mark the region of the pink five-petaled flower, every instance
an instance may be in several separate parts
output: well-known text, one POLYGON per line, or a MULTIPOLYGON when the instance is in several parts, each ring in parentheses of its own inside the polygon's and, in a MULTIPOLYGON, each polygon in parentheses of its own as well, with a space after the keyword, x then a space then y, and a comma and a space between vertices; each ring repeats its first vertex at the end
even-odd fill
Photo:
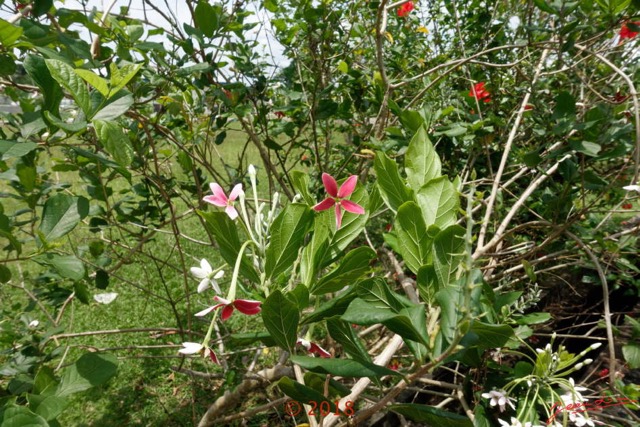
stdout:
POLYGON ((210 186, 213 195, 205 196, 203 200, 216 206, 221 207, 225 207, 225 211, 229 217, 233 220, 238 217, 238 213, 232 203, 243 193, 242 184, 235 185, 228 198, 220 185, 216 183, 211 183, 210 186))
POLYGON ((397 13, 398 17, 405 17, 414 9, 414 5, 412 1, 409 1, 399 6, 398 10, 397 8, 397 13))
POLYGON ((322 173, 322 179, 325 189, 329 196, 312 208, 317 211, 323 211, 328 209, 335 205, 336 228, 340 228, 343 214, 341 208, 349 212, 356 214, 365 214, 364 208, 356 203, 344 199, 352 194, 356 187, 357 179, 356 175, 351 176, 338 188, 336 180, 330 174, 322 173))
POLYGON ((480 82, 475 84, 469 93, 469 96, 475 98, 479 101, 482 101, 486 103, 491 101, 490 94, 485 88, 485 82, 480 82))
MULTIPOLYGON (((631 39, 635 37, 638 33, 639 32, 634 31, 628 27, 627 23, 624 23, 621 27, 619 34, 619 44, 620 42, 621 44, 624 39, 631 39)), ((632 24, 636 26, 640 26, 640 21, 638 22, 633 22, 632 24)))
POLYGON ((194 314, 196 316, 201 317, 218 308, 223 307, 221 317, 223 321, 228 319, 232 314, 235 309, 246 315, 253 315, 258 314, 261 310, 261 301, 238 299, 231 301, 217 296, 213 298, 220 303, 194 314))
POLYGON ((309 353, 318 355, 322 358, 330 358, 331 354, 325 350, 315 343, 308 341, 304 339, 298 339, 297 344, 303 346, 309 353))

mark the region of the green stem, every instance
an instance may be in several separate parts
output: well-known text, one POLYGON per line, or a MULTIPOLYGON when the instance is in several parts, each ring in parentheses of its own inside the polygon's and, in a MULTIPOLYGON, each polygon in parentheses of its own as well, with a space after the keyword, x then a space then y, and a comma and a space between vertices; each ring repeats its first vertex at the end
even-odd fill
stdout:
POLYGON ((244 251, 248 246, 250 244, 257 245, 253 240, 248 240, 244 242, 239 251, 234 268, 230 287, 229 292, 226 299, 230 301, 234 301, 235 300, 239 271, 244 251))

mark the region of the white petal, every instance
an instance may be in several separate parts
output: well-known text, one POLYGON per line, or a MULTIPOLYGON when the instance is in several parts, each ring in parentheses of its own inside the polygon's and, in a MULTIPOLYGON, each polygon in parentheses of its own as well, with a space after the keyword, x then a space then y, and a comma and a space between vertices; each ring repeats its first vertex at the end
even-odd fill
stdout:
POLYGON ((222 293, 220 288, 216 280, 212 279, 211 278, 210 282, 214 290, 217 294, 221 294, 222 293))
POLYGON ((207 273, 207 275, 211 274, 213 270, 212 269, 211 265, 209 263, 206 259, 202 259, 200 264, 203 271, 207 273))
POLYGON ((204 278, 199 284, 197 290, 198 293, 201 293, 208 289, 209 287, 210 280, 208 278, 204 278))
POLYGON ((202 279, 208 277, 209 274, 205 271, 202 269, 198 267, 191 267, 190 270, 191 274, 197 278, 202 279))
POLYGON ((623 189, 627 191, 633 191, 640 192, 640 185, 627 185, 629 186, 624 186, 623 189))
POLYGON ((223 277, 225 273, 224 270, 221 270, 215 274, 213 278, 215 279, 219 279, 223 277))
POLYGON ((184 348, 177 351, 180 353, 185 354, 194 354, 199 353, 202 349, 203 347, 201 343, 187 342, 185 342, 182 344, 184 348))
POLYGON ((109 304, 115 300, 118 295, 118 293, 104 293, 102 294, 98 294, 94 295, 94 300, 102 304, 109 304))
POLYGON ((200 317, 204 316, 209 313, 215 309, 215 306, 211 306, 206 309, 199 312, 195 314, 195 316, 200 317))
POLYGON ((39 325, 39 321, 38 320, 35 320, 31 321, 28 325, 29 328, 35 328, 39 325))

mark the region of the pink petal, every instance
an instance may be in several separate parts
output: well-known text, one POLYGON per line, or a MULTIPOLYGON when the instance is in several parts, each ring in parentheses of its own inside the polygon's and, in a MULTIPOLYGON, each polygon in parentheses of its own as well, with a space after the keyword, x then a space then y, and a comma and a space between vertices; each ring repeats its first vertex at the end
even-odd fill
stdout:
POLYGON ((364 214, 365 212, 364 208, 358 204, 353 202, 349 200, 341 200, 340 203, 342 207, 343 208, 347 211, 356 214, 364 214))
POLYGON ((220 306, 218 305, 214 306, 212 306, 205 309, 195 314, 195 316, 200 317, 204 316, 213 311, 220 306))
POLYGON ((204 196, 203 201, 204 201, 219 207, 223 207, 227 206, 227 202, 225 197, 225 200, 222 200, 218 197, 214 195, 204 196))
POLYGON ((255 315, 261 311, 261 306, 260 308, 261 303, 260 301, 248 300, 238 299, 233 302, 233 305, 242 313, 248 315, 255 315))
POLYGON ((216 301, 220 302, 219 306, 220 305, 227 305, 231 304, 231 301, 228 300, 219 296, 215 296, 213 299, 216 301))
POLYGON ((341 227, 342 219, 342 212, 340 206, 342 206, 338 203, 335 207, 336 225, 336 229, 338 229, 341 227))
POLYGON ((310 348, 307 350, 311 353, 317 354, 318 355, 322 358, 330 358, 331 354, 319 346, 315 343, 311 342, 310 344, 310 348))
POLYGON ((218 364, 220 364, 216 355, 212 350, 210 350, 209 355, 209 356, 213 363, 220 365, 218 364))
POLYGON ((235 185, 231 192, 229 196, 229 200, 232 201, 236 200, 243 192, 242 184, 238 184, 236 185, 235 185))
POLYGON ((334 178, 330 175, 326 173, 322 173, 322 180, 325 188, 328 194, 333 197, 337 197, 338 191, 337 183, 336 182, 334 178))
POLYGON ((222 311, 221 318, 224 321, 228 319, 232 314, 234 310, 234 306, 232 305, 225 305, 222 311))
POLYGON ((337 194, 337 197, 342 198, 350 196, 353 192, 356 186, 358 177, 356 176, 358 175, 352 175, 342 184, 337 194))
POLYGON ((225 208, 225 211, 230 218, 230 219, 235 220, 238 216, 239 215, 237 211, 233 206, 230 205, 225 208))
POLYGON ((226 205, 228 200, 226 195, 224 191, 220 185, 216 183, 210 183, 210 188, 213 195, 214 199, 226 205))
POLYGON ((328 197, 321 202, 317 204, 312 208, 317 211, 322 211, 326 210, 330 208, 335 204, 335 200, 332 198, 328 197))

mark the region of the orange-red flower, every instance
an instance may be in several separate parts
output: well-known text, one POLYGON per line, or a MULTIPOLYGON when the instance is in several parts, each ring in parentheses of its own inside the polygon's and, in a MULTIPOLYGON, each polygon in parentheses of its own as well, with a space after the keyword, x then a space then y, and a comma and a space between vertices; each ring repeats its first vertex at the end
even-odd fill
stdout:
MULTIPOLYGON (((619 44, 620 42, 621 44, 624 39, 631 39, 635 37, 638 33, 639 32, 634 31, 628 27, 628 23, 624 23, 621 28, 619 34, 619 44)), ((640 21, 636 22, 631 23, 636 26, 640 26, 640 21)))
POLYGON ((399 6, 398 10, 397 8, 397 13, 398 17, 405 17, 414 9, 414 5, 412 1, 409 1, 399 6))
POLYGON ((469 94, 470 97, 473 97, 480 101, 487 103, 491 101, 490 94, 485 88, 485 82, 479 82, 474 85, 470 91, 469 94))
POLYGON ((213 298, 220 303, 210 307, 195 314, 195 316, 201 317, 219 308, 222 308, 221 318, 223 321, 228 319, 232 314, 235 309, 246 315, 254 315, 260 313, 261 309, 261 301, 238 299, 231 301, 217 296, 213 298))

